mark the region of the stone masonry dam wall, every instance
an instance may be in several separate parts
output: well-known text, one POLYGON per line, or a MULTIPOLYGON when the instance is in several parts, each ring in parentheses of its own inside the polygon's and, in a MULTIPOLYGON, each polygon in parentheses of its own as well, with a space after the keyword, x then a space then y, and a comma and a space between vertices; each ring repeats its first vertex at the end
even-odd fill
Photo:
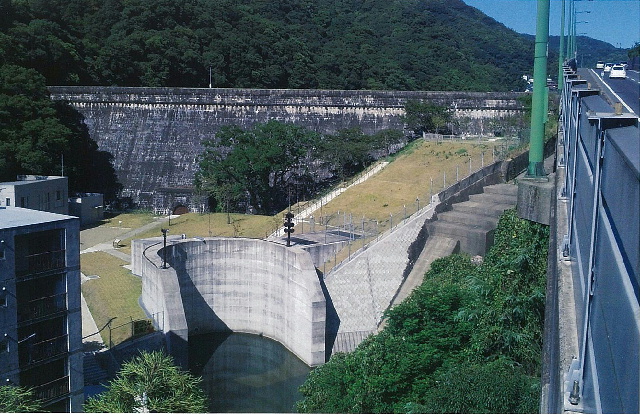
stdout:
POLYGON ((315 268, 308 253, 300 249, 259 240, 236 238, 172 239, 167 247, 167 269, 162 269, 163 257, 162 238, 134 240, 132 244, 132 272, 142 278, 142 303, 149 314, 160 315, 156 322, 166 335, 169 351, 178 355, 191 334, 214 332, 242 332, 262 335, 277 340, 311 367, 325 362, 326 302, 315 268))
POLYGON ((162 88, 81 87, 49 87, 52 99, 68 101, 83 115, 91 137, 97 142, 100 150, 110 152, 114 157, 114 166, 123 189, 121 196, 131 198, 140 208, 171 209, 183 204, 194 210, 202 209, 202 202, 192 197, 192 186, 203 141, 214 139, 216 131, 222 126, 235 124, 245 128, 272 120, 293 123, 323 133, 334 133, 341 129, 357 127, 369 135, 385 129, 405 129, 402 117, 406 100, 420 99, 451 108, 453 112, 455 133, 478 134, 491 130, 502 120, 509 120, 524 113, 522 105, 517 99, 521 93, 432 92, 387 91, 306 90, 287 90, 162 88))

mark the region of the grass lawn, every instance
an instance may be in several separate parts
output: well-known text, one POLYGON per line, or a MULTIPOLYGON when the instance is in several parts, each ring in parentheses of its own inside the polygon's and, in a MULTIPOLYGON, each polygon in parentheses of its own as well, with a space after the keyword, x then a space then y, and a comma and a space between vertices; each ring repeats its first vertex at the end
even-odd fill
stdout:
POLYGON ((315 217, 336 215, 338 211, 352 214, 356 223, 364 216, 368 220, 378 220, 382 232, 388 223, 391 215, 397 218, 403 218, 405 211, 409 215, 428 204, 432 191, 434 194, 444 189, 445 179, 447 187, 456 181, 456 175, 461 180, 469 174, 469 163, 471 159, 471 168, 473 172, 481 167, 483 152, 485 165, 492 163, 493 144, 473 142, 432 142, 417 140, 396 157, 386 168, 366 181, 349 189, 333 200, 329 202, 314 214, 315 217))
MULTIPOLYGON (((264 238, 277 229, 282 220, 276 216, 268 216, 237 214, 213 213, 204 214, 196 213, 187 213, 171 220, 171 225, 166 221, 159 223, 153 228, 137 235, 132 239, 140 239, 161 236, 161 228, 169 228, 169 235, 176 235, 185 234, 189 237, 233 237, 264 238)), ((120 241, 121 250, 130 255, 131 238, 120 241)))
MULTIPOLYGON (((81 254, 81 271, 87 276, 98 275, 98 279, 91 279, 82 284, 82 291, 98 328, 102 328, 112 316, 118 318, 112 322, 112 328, 133 320, 146 318, 145 314, 138 304, 138 298, 140 297, 142 288, 141 279, 132 275, 130 271, 123 267, 127 263, 104 252, 81 254)), ((123 327, 112 331, 112 344, 120 343, 130 335, 130 327, 123 327)), ((109 330, 105 329, 101 334, 104 342, 108 345, 109 337, 109 330)))
POLYGON ((105 218, 102 222, 101 227, 109 227, 132 228, 138 228, 153 221, 155 217, 151 212, 145 211, 137 212, 114 214, 105 213, 105 218))

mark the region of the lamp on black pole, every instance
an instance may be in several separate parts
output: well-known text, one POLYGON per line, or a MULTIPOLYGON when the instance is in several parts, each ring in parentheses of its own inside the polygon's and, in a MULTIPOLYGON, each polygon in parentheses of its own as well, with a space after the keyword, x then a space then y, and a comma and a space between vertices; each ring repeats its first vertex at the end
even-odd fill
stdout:
POLYGON ((167 269, 167 263, 166 256, 167 252, 166 247, 167 234, 169 231, 169 229, 161 229, 161 231, 163 235, 164 242, 163 249, 163 264, 162 268, 165 269, 167 269))

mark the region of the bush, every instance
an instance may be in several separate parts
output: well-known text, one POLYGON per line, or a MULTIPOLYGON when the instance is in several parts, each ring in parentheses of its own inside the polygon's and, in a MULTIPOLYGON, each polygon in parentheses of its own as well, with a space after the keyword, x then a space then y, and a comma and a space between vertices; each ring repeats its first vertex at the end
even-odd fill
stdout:
POLYGON ((303 398, 296 407, 302 412, 479 412, 487 413, 538 412, 538 405, 548 230, 545 226, 519 219, 513 210, 508 210, 500 219, 495 236, 495 244, 481 265, 473 264, 467 255, 453 255, 434 261, 422 284, 403 302, 386 312, 387 324, 382 332, 367 339, 352 353, 334 355, 327 364, 315 369, 300 389, 303 398))

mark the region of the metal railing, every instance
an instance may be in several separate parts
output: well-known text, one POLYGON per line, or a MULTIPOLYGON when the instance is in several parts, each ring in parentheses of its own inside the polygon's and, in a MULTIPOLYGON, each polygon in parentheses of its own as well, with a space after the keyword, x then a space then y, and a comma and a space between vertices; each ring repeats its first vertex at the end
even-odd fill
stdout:
POLYGON ((18 306, 18 323, 47 316, 53 316, 60 312, 66 311, 66 293, 53 295, 32 300, 18 306))
POLYGON ((17 276, 22 276, 54 270, 64 269, 65 265, 65 260, 66 250, 59 250, 55 251, 51 251, 23 256, 22 260, 17 261, 16 266, 16 272, 17 276))
POLYGON ((557 225, 567 231, 558 248, 561 258, 571 269, 573 287, 579 351, 569 367, 560 367, 566 375, 565 387, 562 391, 564 411, 635 413, 640 411, 639 389, 640 379, 640 361, 637 356, 640 345, 640 304, 638 292, 640 277, 640 174, 638 160, 638 115, 617 111, 583 80, 565 72, 565 85, 563 90, 561 120, 563 139, 558 151, 558 165, 565 172, 559 197, 566 207, 566 219, 557 225))
POLYGON ((65 376, 50 382, 33 388, 34 394, 35 397, 45 403, 45 404, 50 401, 64 396, 69 394, 69 376, 65 376))
POLYGON ((26 365, 38 363, 47 359, 62 355, 68 352, 68 336, 66 335, 56 337, 38 342, 32 342, 36 339, 29 340, 19 344, 19 353, 20 365, 26 365))

